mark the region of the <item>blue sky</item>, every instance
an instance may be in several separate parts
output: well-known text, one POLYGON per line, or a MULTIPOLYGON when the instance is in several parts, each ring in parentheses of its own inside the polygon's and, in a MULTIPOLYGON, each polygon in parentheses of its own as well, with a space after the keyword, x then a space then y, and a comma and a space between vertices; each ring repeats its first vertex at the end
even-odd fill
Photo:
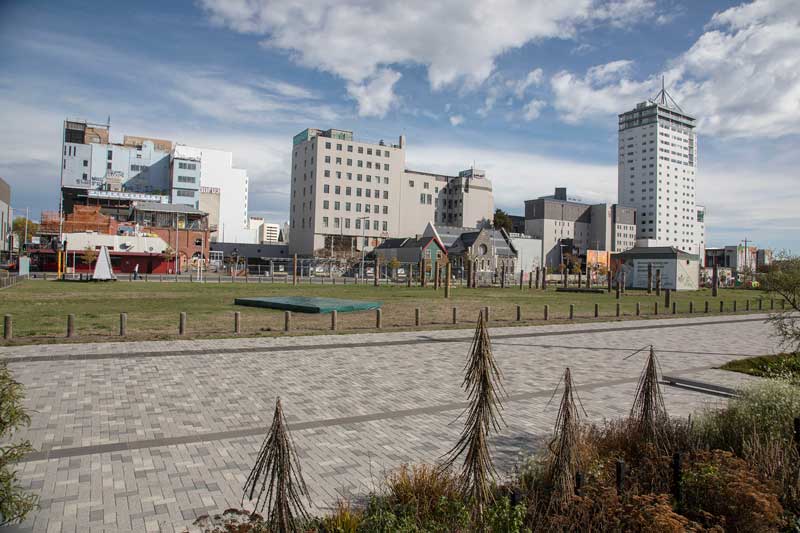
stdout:
POLYGON ((616 200, 616 114, 656 94, 662 74, 679 104, 699 119, 698 202, 707 206, 707 244, 735 244, 746 237, 764 247, 800 250, 800 0, 742 2, 627 0, 485 0, 378 2, 359 0, 281 1, 201 0, 193 2, 1 2, 0 9, 0 116, 6 126, 0 134, 0 175, 12 184, 13 206, 38 210, 57 208, 61 120, 70 116, 102 121, 111 115, 112 139, 128 134, 168 138, 178 142, 231 150, 236 165, 248 169, 251 180, 250 212, 278 222, 287 218, 291 136, 307 127, 352 129, 357 138, 370 141, 407 136, 409 168, 454 173, 475 163, 493 180, 497 206, 521 215, 524 200, 545 194, 562 185, 587 200, 616 200))

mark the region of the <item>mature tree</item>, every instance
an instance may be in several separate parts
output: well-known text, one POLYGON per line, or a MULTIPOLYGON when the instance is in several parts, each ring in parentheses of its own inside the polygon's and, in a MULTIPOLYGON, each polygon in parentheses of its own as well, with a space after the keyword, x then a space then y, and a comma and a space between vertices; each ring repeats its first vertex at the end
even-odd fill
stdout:
POLYGON ((309 518, 303 501, 309 494, 303 478, 298 458, 283 413, 280 398, 277 398, 272 424, 259 452, 255 464, 244 485, 242 499, 252 500, 256 496, 255 508, 254 512, 268 508, 267 522, 270 530, 279 533, 284 533, 304 531, 300 522, 309 518))
POLYGON ((781 338, 784 349, 795 352, 800 351, 800 317, 796 314, 800 312, 800 257, 790 255, 783 253, 770 267, 768 272, 762 275, 765 289, 783 298, 787 302, 786 308, 772 314, 770 319, 776 331, 781 338))
POLYGON ((459 482, 463 495, 473 503, 473 516, 478 524, 482 523, 483 512, 492 499, 491 485, 497 474, 491 459, 488 438, 490 431, 498 432, 501 428, 502 416, 500 412, 502 408, 501 398, 508 396, 502 384, 502 376, 494 360, 484 314, 480 312, 468 360, 465 366, 465 375, 462 385, 468 392, 469 405, 465 411, 467 415, 464 428, 458 442, 449 452, 442 468, 451 468, 461 455, 465 455, 459 478, 459 482))
POLYGON ((22 239, 26 233, 26 222, 27 224, 27 234, 29 238, 37 234, 39 230, 39 224, 31 220, 24 217, 15 217, 12 222, 12 233, 17 233, 22 239))
POLYGON ((504 228, 507 232, 511 232, 513 227, 512 221, 508 214, 503 210, 498 208, 495 211, 493 219, 493 227, 497 229, 504 228))
POLYGON ((13 465, 21 459, 32 450, 29 440, 16 443, 11 442, 12 434, 21 427, 30 425, 30 418, 23 408, 22 403, 24 396, 23 386, 13 379, 5 363, 0 363, 0 442, 4 443, 0 448, 0 526, 22 521, 37 504, 37 497, 20 489, 13 465))

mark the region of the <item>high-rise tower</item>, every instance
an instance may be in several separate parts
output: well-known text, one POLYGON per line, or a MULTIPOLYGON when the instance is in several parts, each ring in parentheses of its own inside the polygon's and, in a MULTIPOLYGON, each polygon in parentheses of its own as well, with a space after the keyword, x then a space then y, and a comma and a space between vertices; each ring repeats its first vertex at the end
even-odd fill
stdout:
POLYGON ((700 254, 703 226, 698 223, 698 211, 696 203, 697 138, 695 130, 695 119, 682 110, 665 89, 662 82, 662 89, 653 99, 637 104, 635 108, 619 115, 618 177, 618 202, 622 205, 635 206, 637 210, 637 239, 645 239, 650 246, 670 246, 692 254, 700 254))

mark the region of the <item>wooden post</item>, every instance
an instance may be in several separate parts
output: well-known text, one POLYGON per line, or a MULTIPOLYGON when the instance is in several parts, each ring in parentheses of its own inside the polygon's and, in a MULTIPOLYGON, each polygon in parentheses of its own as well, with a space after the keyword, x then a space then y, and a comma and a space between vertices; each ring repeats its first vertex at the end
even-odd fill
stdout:
POLYGON ((570 320, 574 319, 574 311, 575 307, 574 304, 570 304, 569 307, 569 318, 570 320))
POLYGON ((750 299, 748 298, 745 302, 745 311, 750 311, 750 299))
POLYGON ((724 312, 724 300, 720 300, 719 312, 722 313, 724 312))
POLYGON ((488 306, 484 307, 484 316, 487 324, 489 323, 490 319, 490 310, 488 306))
POLYGON ((379 284, 380 274, 380 261, 378 256, 376 254, 375 258, 374 271, 374 276, 373 283, 376 288, 379 284))
POLYGON ((737 312, 737 301, 735 300, 733 300, 732 305, 732 310, 734 313, 737 312))
POLYGON ((4 340, 11 340, 13 336, 13 328, 12 315, 4 315, 4 340))
POLYGON ((577 287, 580 288, 582 287, 582 271, 579 270, 578 275, 577 287))
POLYGON ((613 276, 612 272, 609 267, 609 269, 607 272, 607 292, 610 293, 612 292, 612 282, 613 276))
POLYGON ((452 324, 457 324, 457 309, 458 308, 454 307, 452 309, 452 324))
POLYGON ((540 272, 541 268, 537 266, 535 271, 536 275, 535 280, 535 288, 538 289, 539 289, 540 285, 540 272))
POLYGON ((448 262, 445 268, 445 283, 444 281, 445 287, 445 298, 448 299, 450 298, 451 284, 451 264, 448 262))
POLYGON ((420 279, 421 287, 427 287, 427 279, 426 264, 426 260, 424 256, 423 257, 421 261, 420 274, 420 279))
POLYGON ((616 317, 620 317, 621 315, 621 306, 619 302, 617 302, 616 305, 616 317))
POLYGON ((523 290, 524 286, 524 270, 520 270, 519 281, 519 286, 520 290, 523 290))
POLYGON ((376 309, 376 328, 381 330, 382 326, 382 311, 379 307, 379 309, 376 309))
POLYGON ((179 319, 179 335, 184 335, 186 331, 186 326, 187 316, 186 312, 180 312, 179 319))
POLYGON ((545 304, 544 306, 543 317, 545 321, 549 320, 549 305, 545 304))
POLYGON ((658 315, 659 313, 659 303, 660 302, 656 301, 654 303, 654 315, 658 315))
POLYGON ((122 312, 124 313, 120 313, 119 322, 119 335, 124 337, 125 335, 126 337, 127 329, 127 313, 122 312))
MULTIPOLYGON (((528 284, 528 288, 529 290, 533 289, 534 273, 533 269, 529 274, 528 284)), ((537 283, 537 289, 538 287, 538 281, 537 283)))
POLYGON ((471 289, 471 275, 472 261, 465 257, 463 260, 464 273, 466 277, 466 287, 471 289))
POLYGON ((656 273, 656 295, 659 296, 661 295, 661 289, 662 279, 661 270, 657 268, 656 273))
POLYGON ((763 299, 759 298, 758 301, 758 309, 760 312, 763 308, 763 299))
POLYGON ((704 312, 706 313, 709 313, 709 303, 706 299, 705 304, 704 312))
POLYGON ((516 307, 516 321, 521 321, 521 315, 522 315, 521 311, 521 307, 522 306, 518 305, 516 307))
POLYGON ((621 292, 624 294, 626 290, 626 273, 623 271, 621 274, 621 292))
POLYGON ((615 299, 619 300, 621 292, 620 291, 620 285, 618 282, 615 288, 615 299))
POLYGON ((664 292, 665 296, 664 304, 665 308, 665 309, 669 309, 671 305, 671 291, 668 287, 664 292))
POLYGON ((546 290, 547 286, 547 271, 546 267, 542 267, 541 282, 541 286, 542 290, 546 290))
POLYGON ((648 263, 647 276, 647 294, 652 294, 653 284, 653 267, 652 263, 648 263))
POLYGON ((297 267, 297 254, 294 254, 293 257, 293 283, 292 281, 293 286, 297 286, 297 274, 298 276, 297 267))
POLYGON ((775 306, 775 300, 776 299, 772 298, 770 300, 770 310, 774 310, 775 306))
POLYGON ((75 315, 73 314, 68 314, 67 319, 67 328, 66 337, 73 337, 74 335, 75 321, 75 315))
POLYGON ((285 332, 289 332, 291 328, 291 311, 285 311, 284 316, 284 330, 285 332))
POLYGON ((420 326, 421 321, 420 318, 420 308, 418 307, 416 308, 415 309, 415 326, 420 326))
POLYGON ((689 303, 689 314, 693 314, 694 312, 694 303, 695 302, 691 301, 689 303))
POLYGON ((594 306, 594 317, 597 318, 599 317, 599 303, 595 303, 594 306))
POLYGON ((718 293, 719 281, 718 268, 717 264, 714 264, 712 270, 712 297, 717 297, 718 293))
POLYGON ((505 288, 506 273, 506 269, 505 265, 501 265, 501 276, 500 285, 501 289, 505 288))
POLYGON ((672 302, 672 314, 675 315, 677 314, 677 302, 672 302))
POLYGON ((336 332, 337 328, 337 321, 338 315, 337 310, 333 310, 331 313, 331 330, 336 332))
POLYGON ((640 316, 641 312, 641 307, 640 302, 636 302, 636 316, 640 316))

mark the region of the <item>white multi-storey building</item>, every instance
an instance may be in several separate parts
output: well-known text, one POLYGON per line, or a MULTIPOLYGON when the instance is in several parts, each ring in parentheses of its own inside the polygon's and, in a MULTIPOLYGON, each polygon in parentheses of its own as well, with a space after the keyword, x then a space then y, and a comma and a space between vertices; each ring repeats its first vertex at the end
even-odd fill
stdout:
POLYGON ((401 136, 398 144, 356 142, 351 131, 307 129, 294 137, 292 160, 290 210, 290 252, 308 256, 323 251, 343 253, 371 248, 391 237, 408 237, 421 234, 429 222, 474 227, 484 225, 492 219, 494 208, 491 183, 479 169, 461 171, 458 176, 448 176, 405 169, 405 138, 401 136))
POLYGON ((9 184, 0 177, 0 252, 5 252, 10 249, 11 221, 11 190, 9 184))
POLYGON ((104 206, 113 216, 115 207, 136 200, 189 205, 213 214, 212 240, 232 242, 253 242, 253 234, 248 228, 248 178, 246 170, 234 168, 232 152, 174 144, 169 140, 129 136, 125 136, 122 143, 110 142, 110 125, 68 120, 64 122, 64 136, 61 177, 63 206, 65 213, 69 213, 75 203, 97 203, 104 206))
POLYGON ((696 202, 697 136, 695 130, 695 119, 681 109, 663 88, 655 98, 639 104, 632 110, 619 115, 618 177, 618 200, 620 204, 636 207, 638 216, 636 237, 650 246, 671 246, 688 253, 700 255, 704 228, 698 221, 699 214, 696 202))

